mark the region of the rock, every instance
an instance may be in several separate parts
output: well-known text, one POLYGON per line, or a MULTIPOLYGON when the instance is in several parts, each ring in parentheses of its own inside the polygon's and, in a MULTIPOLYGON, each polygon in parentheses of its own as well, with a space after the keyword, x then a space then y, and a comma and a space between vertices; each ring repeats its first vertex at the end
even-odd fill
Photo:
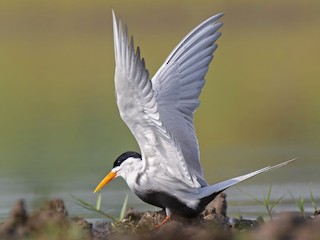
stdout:
POLYGON ((139 232, 143 232, 147 230, 153 230, 156 225, 160 224, 164 220, 166 216, 164 211, 156 212, 151 212, 149 211, 145 213, 138 222, 136 226, 136 230, 139 232))
POLYGON ((67 213, 65 209, 64 202, 60 199, 55 199, 49 201, 44 204, 44 206, 30 214, 28 225, 30 231, 36 232, 40 229, 46 227, 44 226, 51 225, 64 226, 68 224, 69 224, 67 217, 67 213))
POLYGON ((10 219, 16 223, 14 224, 21 225, 25 225, 27 221, 28 217, 27 212, 25 208, 25 204, 23 200, 21 199, 19 199, 15 204, 10 213, 10 219))
POLYGON ((110 222, 97 222, 93 228, 92 229, 92 239, 95 240, 101 240, 110 239, 112 228, 112 226, 110 222))
POLYGON ((241 220, 239 220, 235 223, 233 227, 238 230, 242 231, 243 230, 248 230, 253 229, 257 227, 258 227, 259 223, 257 220, 239 219, 241 220))
POLYGON ((139 221, 144 214, 143 212, 136 211, 135 209, 131 208, 129 208, 126 212, 124 219, 126 219, 132 221, 139 221))
POLYGON ((44 205, 40 210, 41 211, 51 211, 55 213, 60 214, 66 217, 68 216, 67 211, 65 207, 64 202, 62 199, 52 199, 54 200, 47 201, 44 205))
POLYGON ((71 221, 73 223, 78 226, 79 226, 79 228, 85 231, 90 232, 91 232, 93 227, 92 225, 93 224, 88 222, 82 218, 74 217, 76 218, 72 218, 71 221))
POLYGON ((226 199, 227 195, 226 194, 222 192, 214 198, 214 200, 209 203, 206 207, 203 213, 204 216, 209 216, 207 215, 213 214, 226 218, 227 216, 227 203, 226 199))
POLYGON ((28 215, 26 210, 25 207, 24 201, 20 199, 16 202, 9 215, 9 219, 5 222, 0 225, 0 237, 7 238, 19 238, 26 237, 28 233, 29 232, 27 227, 28 215))
POLYGON ((27 213, 23 200, 18 200, 10 212, 9 219, 6 221, 0 224, 0 239, 48 239, 46 235, 50 235, 50 239, 85 239, 85 240, 89 239, 91 231, 90 224, 83 220, 72 221, 67 218, 67 212, 65 208, 64 203, 61 199, 55 199, 45 203, 44 206, 30 214, 27 213))
POLYGON ((227 195, 224 193, 220 193, 215 199, 208 204, 203 212, 199 215, 200 220, 213 221, 218 224, 225 226, 229 225, 228 224, 227 211, 227 203, 226 199, 227 195))

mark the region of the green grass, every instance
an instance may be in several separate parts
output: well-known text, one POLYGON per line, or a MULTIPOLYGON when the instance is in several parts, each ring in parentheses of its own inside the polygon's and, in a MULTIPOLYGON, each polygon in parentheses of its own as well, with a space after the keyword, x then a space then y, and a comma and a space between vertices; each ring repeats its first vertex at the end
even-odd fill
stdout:
POLYGON ((262 199, 257 198, 254 196, 250 194, 246 193, 245 194, 252 198, 254 200, 258 203, 264 206, 270 219, 272 220, 273 216, 273 211, 274 207, 275 207, 280 204, 280 203, 283 199, 286 196, 284 195, 280 197, 275 200, 272 200, 271 196, 272 188, 272 184, 270 184, 269 189, 266 196, 261 200, 262 199))
POLYGON ((108 214, 102 210, 101 209, 101 193, 99 190, 98 192, 96 204, 95 206, 92 204, 84 200, 71 195, 74 200, 76 204, 91 212, 96 213, 103 216, 105 218, 110 219, 113 223, 118 222, 123 220, 125 216, 126 210, 127 212, 128 198, 128 194, 126 194, 125 198, 122 205, 121 211, 119 215, 119 217, 111 216, 113 215, 108 214))
POLYGON ((302 196, 298 196, 300 197, 296 199, 293 194, 293 193, 290 192, 291 198, 294 203, 295 203, 299 210, 302 216, 305 217, 305 202, 303 197, 302 196))
MULTIPOLYGON (((294 203, 295 203, 299 210, 302 216, 304 217, 306 216, 305 207, 306 202, 304 198, 301 196, 300 195, 297 199, 292 192, 290 192, 291 198, 294 203)), ((310 203, 315 213, 318 210, 317 203, 313 193, 311 189, 310 190, 310 203)))
POLYGON ((314 210, 315 213, 318 209, 318 207, 313 193, 311 189, 310 190, 310 197, 312 206, 314 210))
POLYGON ((102 193, 99 193, 97 202, 96 206, 82 199, 76 197, 72 195, 71 195, 77 205, 78 205, 89 211, 100 214, 101 215, 106 218, 111 220, 115 222, 116 220, 117 222, 117 218, 111 215, 106 213, 100 209, 101 198, 100 194, 102 193), (99 201, 99 205, 98 203, 99 201))

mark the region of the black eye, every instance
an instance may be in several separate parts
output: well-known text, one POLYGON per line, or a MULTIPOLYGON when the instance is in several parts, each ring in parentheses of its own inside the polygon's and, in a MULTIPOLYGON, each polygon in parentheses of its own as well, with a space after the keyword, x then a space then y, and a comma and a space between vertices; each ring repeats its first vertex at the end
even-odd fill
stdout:
POLYGON ((124 161, 131 157, 134 158, 140 158, 141 160, 141 155, 139 153, 131 151, 127 151, 129 152, 126 152, 120 155, 115 161, 113 165, 113 169, 114 168, 121 165, 124 161))

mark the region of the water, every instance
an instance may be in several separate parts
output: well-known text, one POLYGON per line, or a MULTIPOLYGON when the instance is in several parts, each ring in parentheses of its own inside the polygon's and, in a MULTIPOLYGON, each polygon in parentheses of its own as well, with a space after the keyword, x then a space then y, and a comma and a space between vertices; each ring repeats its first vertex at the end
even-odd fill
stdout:
MULTIPOLYGON (((89 211, 76 204, 72 196, 82 199, 95 205, 98 194, 92 194, 92 192, 97 182, 92 179, 97 179, 96 175, 92 174, 92 176, 74 178, 73 181, 61 181, 58 177, 55 181, 56 185, 50 189, 46 188, 46 182, 41 183, 17 177, 13 178, 0 178, 0 190, 1 194, 0 201, 0 220, 6 219, 9 211, 17 199, 21 198, 25 199, 26 204, 29 210, 38 207, 43 201, 54 198, 62 198, 65 202, 68 212, 70 216, 81 216, 87 218, 101 218, 98 214, 89 211)), ((258 202, 257 199, 262 201, 267 196, 270 185, 270 177, 277 175, 282 175, 280 169, 275 172, 264 174, 264 176, 259 176, 255 179, 251 179, 245 182, 226 190, 228 206, 228 215, 232 217, 241 215, 248 218, 254 218, 260 215, 266 217, 268 216, 264 205, 258 202)), ((319 207, 320 205, 320 185, 318 179, 310 180, 306 174, 305 181, 295 181, 295 176, 281 176, 290 181, 282 182, 277 181, 272 183, 271 200, 275 201, 283 196, 282 201, 274 207, 273 213, 284 211, 299 211, 296 201, 300 198, 304 198, 304 205, 306 213, 312 214, 314 210, 310 196, 311 190, 319 207)), ((134 195, 128 188, 122 179, 117 179, 104 188, 102 192, 102 210, 111 215, 118 217, 126 194, 129 196, 128 206, 142 211, 149 210, 156 210, 159 209, 143 202, 134 195)), ((309 172, 305 168, 303 172, 309 172)))
MULTIPOLYGON (((282 168, 254 177, 227 190, 228 216, 235 216, 241 215, 245 217, 254 218, 260 215, 267 216, 265 206, 254 199, 263 200, 267 195, 271 183, 272 185, 271 199, 275 201, 283 196, 282 202, 274 207, 274 212, 287 211, 299 211, 296 201, 300 198, 304 199, 305 211, 311 214, 314 210, 310 198, 310 190, 314 195, 317 205, 320 206, 320 179, 318 175, 320 150, 315 147, 264 147, 258 148, 246 147, 229 148, 221 149, 210 149, 202 148, 201 155, 206 179, 210 183, 215 183, 250 172, 268 165, 273 165, 298 156, 297 160, 282 168)), ((108 167, 112 165, 112 157, 106 163, 100 160, 104 156, 115 156, 115 152, 107 151, 96 152, 97 156, 92 155, 89 151, 84 150, 76 155, 67 155, 62 157, 68 161, 56 161, 57 157, 49 155, 46 161, 36 157, 25 160, 21 157, 16 165, 8 161, 2 163, 0 170, 0 220, 6 218, 15 201, 20 198, 24 199, 29 210, 37 208, 46 200, 54 198, 62 198, 65 202, 68 212, 70 216, 80 216, 88 218, 100 218, 100 216, 87 210, 76 204, 72 196, 82 199, 95 205, 98 194, 93 194, 93 190, 104 176, 108 167)), ((116 179, 102 189, 102 210, 109 214, 118 217, 126 194, 129 196, 128 206, 140 210, 158 210, 154 206, 144 203, 131 192, 122 179, 116 179)))

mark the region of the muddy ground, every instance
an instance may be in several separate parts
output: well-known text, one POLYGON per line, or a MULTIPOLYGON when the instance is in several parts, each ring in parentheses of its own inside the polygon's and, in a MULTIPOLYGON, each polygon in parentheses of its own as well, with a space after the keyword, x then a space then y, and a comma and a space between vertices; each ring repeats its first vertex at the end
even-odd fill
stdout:
POLYGON ((304 217, 297 213, 293 213, 285 212, 274 216, 272 220, 264 222, 260 216, 257 220, 235 219, 231 219, 227 217, 226 195, 222 193, 213 202, 209 204, 205 211, 197 219, 190 219, 174 218, 169 222, 158 229, 154 231, 154 226, 160 223, 165 217, 164 212, 137 212, 132 209, 129 209, 124 220, 117 223, 104 222, 90 223, 84 219, 68 217, 63 200, 57 199, 49 201, 40 208, 29 213, 25 207, 23 200, 18 200, 13 207, 7 220, 0 224, 0 239, 14 239, 69 240, 75 239, 80 240, 125 239, 164 239, 168 240, 173 239, 177 240, 202 239, 235 240, 247 239, 251 240, 256 239, 262 240, 283 239, 304 239, 316 240, 320 239, 320 215, 319 211, 315 212, 312 216, 304 217))

